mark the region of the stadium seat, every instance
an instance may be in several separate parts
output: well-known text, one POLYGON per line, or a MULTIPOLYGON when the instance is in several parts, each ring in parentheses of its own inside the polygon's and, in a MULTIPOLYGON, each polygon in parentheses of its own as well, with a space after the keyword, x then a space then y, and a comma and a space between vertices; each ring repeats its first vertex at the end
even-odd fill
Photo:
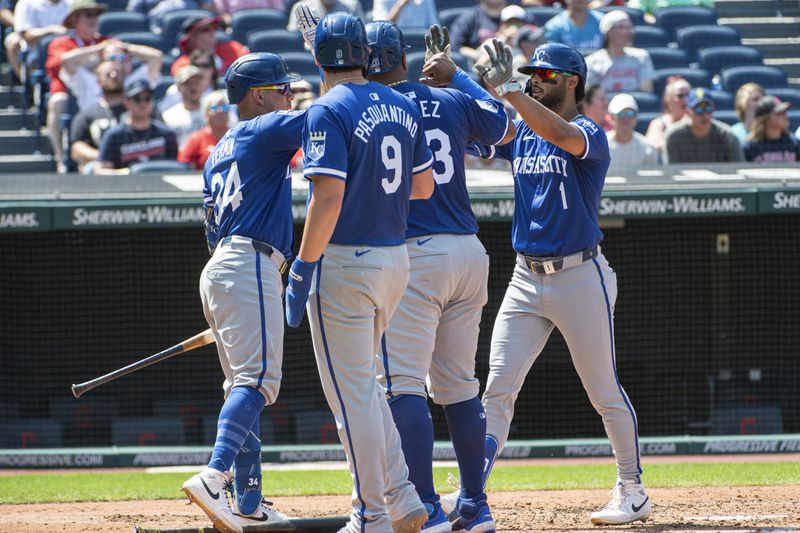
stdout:
POLYGON ((456 19, 463 14, 468 12, 471 10, 469 8, 461 7, 457 7, 444 10, 439 12, 439 19, 440 25, 450 28, 456 19))
POLYGON ((167 160, 157 160, 155 161, 146 161, 135 163, 130 166, 130 173, 133 174, 155 173, 184 172, 190 169, 186 164, 177 161, 167 160))
POLYGON ((713 114, 713 118, 729 125, 732 125, 740 121, 739 120, 738 116, 734 110, 728 109, 726 110, 716 109, 713 114))
POLYGON ((789 124, 790 123, 789 129, 793 134, 800 126, 800 110, 792 109, 788 111, 789 124))
POLYGON ((695 68, 670 68, 655 71, 654 84, 654 93, 657 95, 662 95, 668 79, 673 76, 679 76, 684 78, 690 83, 692 87, 711 87, 711 75, 703 69, 695 68))
POLYGON ((172 47, 177 46, 181 26, 186 19, 191 16, 212 17, 216 15, 213 12, 202 9, 182 9, 169 12, 164 15, 162 19, 162 38, 172 47))
POLYGON ((281 53, 292 51, 305 51, 304 42, 299 32, 291 32, 287 30, 260 30, 251 32, 247 41, 247 45, 251 52, 269 52, 283 54, 281 53))
POLYGON ((714 74, 722 72, 724 69, 735 66, 759 65, 763 65, 763 57, 760 51, 753 47, 747 46, 737 46, 714 46, 698 50, 697 56, 700 67, 714 74))
MULTIPOLYGON (((644 91, 628 91, 627 93, 634 97, 638 106, 640 112, 660 111, 661 107, 661 100, 659 97, 652 93, 644 91)), ((609 100, 617 93, 609 93, 609 100)))
POLYGON ((646 24, 644 17, 644 11, 626 6, 613 5, 599 7, 597 11, 604 13, 611 11, 618 10, 624 11, 630 16, 631 22, 635 25, 641 25, 646 24))
POLYGON ((726 69, 721 73, 721 83, 723 88, 731 93, 735 93, 741 85, 750 82, 756 82, 766 89, 785 87, 788 82, 786 73, 782 69, 771 66, 764 66, 753 65, 749 66, 739 66, 726 69))
POLYGON ((766 92, 770 95, 776 96, 783 101, 791 102, 794 109, 800 109, 800 89, 797 89, 789 87, 785 87, 781 88, 771 88, 766 92))
POLYGON ((454 8, 473 8, 476 6, 476 2, 473 0, 436 0, 436 6, 437 10, 441 12, 441 11, 454 8))
POLYGON ((124 42, 148 46, 159 49, 166 54, 174 47, 170 44, 163 40, 161 36, 148 32, 124 32, 114 36, 124 42))
POLYGON ((117 446, 148 446, 181 445, 185 444, 184 428, 182 420, 178 418, 154 417, 120 417, 113 420, 111 425, 112 445, 117 446))
POLYGON ((125 11, 127 7, 128 0, 103 0, 103 3, 107 5, 109 12, 116 12, 125 11))
POLYGON ((525 8, 528 23, 538 26, 544 26, 545 23, 556 15, 562 12, 562 8, 554 6, 534 6, 525 8))
POLYGON ((158 84, 154 88, 154 98, 158 103, 164 96, 169 87, 175 82, 172 76, 162 75, 161 79, 158 84))
POLYGON ((100 15, 98 22, 98 30, 101 35, 113 36, 119 33, 136 31, 149 32, 150 30, 148 16, 142 13, 130 11, 120 11, 116 12, 107 12, 100 15))
POLYGON ((640 111, 635 128, 635 132, 636 131, 644 135, 646 132, 649 125, 652 120, 660 116, 661 112, 654 111, 644 112, 640 111))
POLYGON ((410 80, 418 80, 422 74, 422 70, 425 60, 425 52, 412 52, 407 55, 408 76, 410 80))
POLYGON ((316 64, 314 59, 310 53, 306 51, 301 52, 286 52, 281 55, 286 62, 290 72, 296 73, 305 78, 307 76, 319 75, 319 68, 316 64))
POLYGON ((667 34, 672 42, 675 40, 677 30, 686 26, 705 25, 717 25, 717 20, 716 13, 711 9, 703 7, 691 6, 683 7, 670 7, 659 9, 655 12, 656 20, 656 25, 664 30, 667 34))
POLYGON ((640 48, 665 47, 668 45, 669 39, 666 33, 662 29, 655 26, 635 25, 634 46, 640 48))
POLYGON ((286 29, 288 21, 286 14, 275 9, 263 9, 250 9, 233 12, 231 25, 233 38, 241 43, 245 43, 250 32, 259 30, 280 29, 286 29))
POLYGON ((692 26, 678 30, 676 39, 678 46, 686 52, 692 62, 695 60, 699 49, 708 47, 717 46, 740 45, 741 41, 739 30, 733 27, 727 26, 709 25, 692 26))
POLYGON ((716 109, 725 110, 730 110, 734 109, 734 95, 726 91, 722 90, 710 90, 709 95, 714 102, 716 109))
POLYGON ((425 52, 426 48, 425 41, 425 35, 428 30, 420 28, 411 28, 413 29, 404 30, 403 33, 406 44, 411 47, 407 51, 407 53, 421 52, 425 52))
POLYGON ((665 47, 653 47, 647 49, 650 55, 653 65, 655 69, 680 68, 688 67, 690 62, 689 58, 683 50, 675 48, 665 47))
POLYGON ((59 421, 49 418, 22 418, 0 422, 0 449, 63 447, 62 425, 59 421))

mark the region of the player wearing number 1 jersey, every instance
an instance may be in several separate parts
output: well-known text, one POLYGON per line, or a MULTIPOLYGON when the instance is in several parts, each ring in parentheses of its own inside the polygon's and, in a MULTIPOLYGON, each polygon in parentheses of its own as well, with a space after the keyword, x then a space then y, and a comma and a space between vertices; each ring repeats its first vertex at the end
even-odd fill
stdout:
POLYGON ((356 16, 335 12, 322 19, 316 29, 313 54, 324 73, 326 92, 307 112, 304 134, 304 176, 312 182, 307 216, 300 250, 292 265, 286 299, 287 321, 291 327, 300 324, 306 299, 316 359, 325 396, 334 416, 353 480, 352 511, 346 530, 352 533, 416 533, 428 516, 409 479, 398 435, 388 404, 377 381, 375 355, 382 335, 403 294, 409 275, 409 260, 405 244, 409 199, 429 197, 433 190, 432 157, 425 140, 419 112, 411 100, 385 86, 364 79, 369 52, 364 25, 356 16))
POLYGON ((434 431, 426 395, 444 408, 461 475, 463 516, 468 514, 467 505, 474 509, 467 530, 488 531, 495 527, 482 486, 486 421, 474 372, 481 311, 487 300, 489 258, 476 234, 478 229, 467 191, 463 154, 468 140, 492 145, 513 139, 515 131, 502 104, 474 82, 443 53, 434 56, 434 51, 447 46, 442 43, 433 50, 434 36, 443 35, 437 27, 431 28, 431 61, 445 63, 450 70, 444 83, 451 82, 459 90, 434 88, 418 82, 407 81, 404 35, 394 23, 378 20, 367 26, 371 55, 369 79, 381 82, 408 96, 420 110, 426 139, 434 157, 435 192, 430 199, 411 202, 406 240, 411 266, 409 283, 398 308, 391 320, 378 354, 381 381, 401 437, 403 450, 409 469, 409 476, 428 511, 428 519, 422 533, 446 533, 452 527, 441 508, 434 486, 432 468, 434 431))
POLYGON ((226 72, 226 88, 230 102, 239 105, 241 121, 222 138, 207 160, 203 174, 207 235, 212 256, 201 274, 200 289, 205 316, 213 332, 225 378, 224 388, 226 400, 219 415, 216 442, 208 467, 185 483, 182 490, 209 515, 217 529, 226 532, 241 532, 243 527, 285 518, 262 501, 261 472, 260 414, 265 405, 274 403, 279 392, 283 344, 282 280, 281 270, 293 248, 290 160, 300 146, 304 113, 289 111, 292 97, 289 83, 300 79, 289 75, 283 59, 273 53, 247 54, 236 60, 226 72), (234 466, 232 507, 228 505, 227 489, 230 466, 234 466))

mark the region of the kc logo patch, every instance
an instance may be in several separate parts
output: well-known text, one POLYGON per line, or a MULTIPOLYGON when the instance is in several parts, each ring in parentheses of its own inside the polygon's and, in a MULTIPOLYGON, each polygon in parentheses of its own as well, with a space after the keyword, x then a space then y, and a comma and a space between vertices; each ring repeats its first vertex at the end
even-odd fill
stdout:
POLYGON ((550 59, 549 55, 545 50, 541 48, 537 48, 533 54, 532 59, 537 62, 545 62, 550 63, 550 59))
POLYGON ((309 136, 310 141, 308 154, 311 159, 316 160, 320 159, 325 154, 326 132, 311 132, 309 136))

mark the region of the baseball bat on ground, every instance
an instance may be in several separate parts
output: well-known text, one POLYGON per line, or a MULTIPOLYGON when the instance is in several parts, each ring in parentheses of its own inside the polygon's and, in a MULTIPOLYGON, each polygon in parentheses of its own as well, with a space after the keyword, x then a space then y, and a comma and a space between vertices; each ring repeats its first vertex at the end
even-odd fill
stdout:
POLYGON ((72 384, 71 389, 75 398, 79 398, 83 394, 99 386, 134 372, 151 365, 165 360, 172 357, 212 343, 215 340, 210 328, 167 349, 104 375, 83 383, 76 384, 72 384))
MULTIPOLYGON (((251 525, 242 527, 245 533, 276 533, 281 532, 304 533, 326 533, 337 531, 346 525, 349 520, 349 516, 333 516, 335 517, 293 519, 289 519, 266 523, 262 525, 251 525)), ((135 533, 219 533, 218 529, 202 527, 198 528, 177 528, 173 529, 136 526, 135 533)))

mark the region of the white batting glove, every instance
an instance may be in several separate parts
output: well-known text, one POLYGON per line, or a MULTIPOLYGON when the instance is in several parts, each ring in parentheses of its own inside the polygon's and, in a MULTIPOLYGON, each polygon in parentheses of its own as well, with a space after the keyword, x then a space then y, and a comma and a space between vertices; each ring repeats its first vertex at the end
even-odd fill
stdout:
POLYGON ((513 76, 513 56, 510 48, 497 39, 492 39, 492 45, 486 44, 484 47, 488 54, 491 66, 476 65, 475 69, 478 73, 497 93, 501 97, 506 94, 511 92, 522 91, 522 85, 513 76))
POLYGON ((322 19, 316 10, 301 2, 295 9, 295 15, 297 22, 297 26, 302 35, 304 40, 312 50, 314 49, 315 35, 317 26, 322 19))

